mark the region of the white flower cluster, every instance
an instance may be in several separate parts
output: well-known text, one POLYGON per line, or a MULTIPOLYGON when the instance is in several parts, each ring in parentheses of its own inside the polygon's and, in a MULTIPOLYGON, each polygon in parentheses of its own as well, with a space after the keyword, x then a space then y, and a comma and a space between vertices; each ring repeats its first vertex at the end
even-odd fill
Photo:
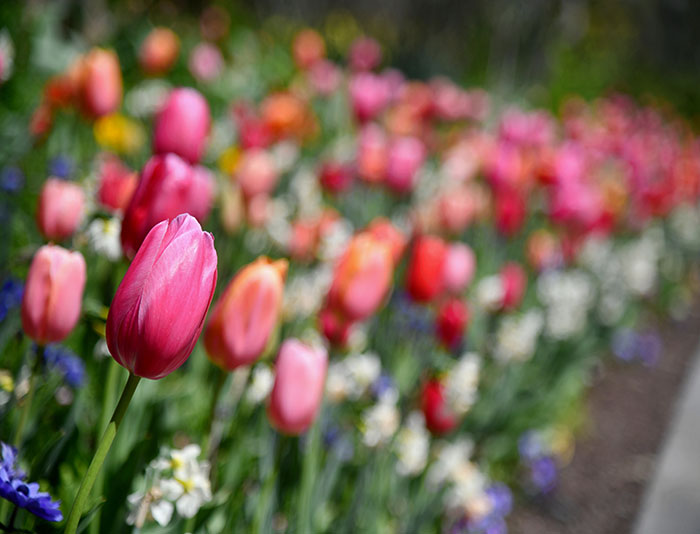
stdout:
POLYGON ((162 106, 171 90, 171 85, 162 80, 146 80, 137 85, 126 94, 125 99, 125 107, 129 114, 138 118, 146 118, 155 114, 162 106))
POLYGON ((250 404, 254 405, 262 403, 268 396, 272 389, 274 382, 274 373, 270 366, 264 363, 259 363, 253 368, 250 383, 245 393, 245 400, 250 404))
POLYGON ((479 281, 476 287, 475 300, 478 306, 482 309, 489 311, 495 311, 502 305, 505 290, 500 275, 492 275, 484 278, 479 281))
POLYGON ((425 468, 427 463, 430 444, 430 435, 426 428, 423 414, 418 411, 412 411, 406 418, 406 422, 399 431, 394 444, 397 457, 398 457, 396 468, 398 474, 404 476, 410 476, 420 474, 425 468))
POLYGON ((329 365, 326 383, 326 389, 330 401, 336 403, 341 402, 347 398, 358 400, 379 377, 381 372, 381 363, 379 357, 374 353, 369 352, 362 354, 352 354, 342 360, 334 362, 329 365))
POLYGON ((321 307, 332 281, 333 272, 331 266, 326 264, 322 264, 317 267, 297 274, 289 279, 285 288, 283 307, 283 316, 288 319, 309 317, 315 314, 321 307))
POLYGON ((534 354, 538 337, 543 327, 544 321, 541 310, 532 309, 520 315, 508 315, 501 320, 496 333, 493 354, 494 358, 502 363, 514 361, 522 362, 530 359, 534 354))
POLYGON ((583 331, 587 323, 588 313, 594 303, 594 286, 589 276, 581 270, 563 271, 549 270, 540 275, 537 281, 537 294, 540 301, 545 307, 545 331, 547 335, 555 339, 562 340, 567 339, 583 331))
POLYGON ((640 238, 625 245, 620 252, 621 258, 623 280, 627 288, 633 295, 642 296, 648 295, 656 288, 659 261, 664 251, 664 239, 662 230, 658 228, 652 228, 645 231, 640 238))
POLYGON ((365 445, 372 448, 382 446, 388 443, 397 431, 400 420, 400 413, 396 405, 396 396, 387 395, 380 398, 379 402, 369 408, 363 413, 361 426, 362 432, 362 440, 365 445))
POLYGON ((179 450, 167 449, 149 465, 146 477, 148 487, 145 491, 133 493, 126 498, 131 509, 126 522, 140 529, 150 517, 162 526, 167 526, 172 519, 174 510, 183 518, 193 518, 201 507, 212 499, 209 475, 209 462, 198 460, 202 449, 193 443, 179 450))
POLYGON ((456 415, 463 415, 467 413, 477 398, 481 360, 480 356, 475 353, 465 353, 450 370, 446 378, 445 385, 445 390, 447 402, 456 415))
POLYGON ((121 221, 117 216, 109 219, 95 218, 87 227, 86 234, 91 248, 98 254, 102 255, 111 261, 116 261, 121 258, 122 252, 120 240, 121 226, 121 221))
POLYGON ((700 232, 697 231, 700 226, 700 210, 694 206, 685 204, 678 207, 672 212, 669 222, 671 233, 683 246, 692 251, 697 251, 700 247, 700 232))
POLYGON ((470 461, 473 449, 473 443, 468 439, 463 438, 451 443, 441 443, 436 447, 437 457, 427 473, 427 481, 430 486, 437 489, 447 485, 447 490, 445 494, 445 505, 448 510, 458 516, 466 515, 476 520, 486 516, 491 510, 492 504, 486 491, 488 487, 488 479, 474 463, 470 461))

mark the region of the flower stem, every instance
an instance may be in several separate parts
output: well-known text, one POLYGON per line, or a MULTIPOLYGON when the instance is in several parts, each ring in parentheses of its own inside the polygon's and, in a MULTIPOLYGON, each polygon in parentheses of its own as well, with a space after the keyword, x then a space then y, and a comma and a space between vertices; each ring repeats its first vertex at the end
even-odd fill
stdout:
POLYGON ((307 434, 306 450, 304 455, 300 485, 299 500, 297 518, 297 527, 296 532, 299 534, 304 534, 313 532, 313 517, 312 513, 314 484, 317 476, 319 455, 320 427, 320 423, 318 418, 307 434))
POLYGON ((75 534, 84 507, 96 478, 102 466, 117 433, 118 429, 141 377, 130 374, 121 396, 108 425, 99 443, 92 460, 82 481, 68 518, 65 534, 75 534))
POLYGON ((28 390, 23 401, 22 409, 20 413, 20 418, 15 433, 13 444, 16 448, 19 448, 21 444, 25 427, 30 413, 34 394, 36 380, 36 376, 38 373, 44 357, 44 346, 38 346, 34 364, 33 364, 29 380, 28 390))
POLYGON ((20 508, 16 505, 15 504, 9 520, 8 522, 7 531, 10 533, 14 532, 14 526, 15 522, 19 509, 20 508))
POLYGON ((212 451, 213 442, 212 435, 217 419, 217 408, 223 387, 228 376, 229 375, 216 365, 215 371, 216 375, 216 380, 212 397, 208 422, 208 426, 204 444, 203 445, 203 451, 205 455, 205 458, 208 458, 212 451))

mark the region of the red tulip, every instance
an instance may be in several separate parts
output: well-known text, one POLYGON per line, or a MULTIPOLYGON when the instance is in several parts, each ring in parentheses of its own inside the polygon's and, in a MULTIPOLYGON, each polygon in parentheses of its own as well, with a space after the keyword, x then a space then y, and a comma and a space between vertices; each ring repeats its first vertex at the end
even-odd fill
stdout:
POLYGON ((281 346, 275 366, 275 380, 270 396, 267 412, 271 422, 280 432, 290 435, 297 435, 307 430, 312 424, 319 410, 323 396, 327 367, 327 354, 325 349, 311 347, 295 339, 288 339, 281 346))
POLYGON ((347 320, 332 309, 325 307, 319 313, 319 329, 326 339, 333 345, 339 347, 345 346, 348 340, 352 323, 347 320))
POLYGON ((211 206, 213 190, 210 176, 203 171, 191 168, 188 164, 175 154, 153 156, 144 166, 138 185, 126 210, 122 226, 121 237, 122 246, 127 257, 133 257, 145 237, 153 226, 161 221, 173 218, 181 213, 189 213, 201 220, 205 219, 211 206))
POLYGON ((496 193, 495 198, 495 212, 496 224, 499 232, 505 236, 512 236, 518 232, 524 224, 527 213, 525 202, 520 193, 510 189, 504 189, 496 193))
POLYGON ((319 173, 319 181, 324 190, 330 193, 340 193, 346 190, 352 185, 353 175, 352 169, 347 165, 330 161, 323 164, 319 173))
POLYGON ((217 277, 217 258, 212 235, 203 231, 195 218, 187 214, 182 214, 170 221, 162 221, 151 229, 126 273, 116 293, 109 311, 106 327, 106 340, 111 354, 118 363, 136 375, 146 378, 159 379, 179 368, 190 355, 202 330, 205 317, 213 296, 217 277))
POLYGON ((273 261, 262 256, 252 263, 242 268, 232 280, 215 306, 205 332, 204 340, 207 353, 212 361, 223 368, 233 370, 238 367, 254 363, 263 353, 277 324, 281 307, 285 280, 288 264, 286 260, 273 261))
POLYGON ((88 117, 95 118, 112 113, 119 108, 122 96, 122 80, 118 56, 113 51, 95 48, 80 60, 77 72, 77 95, 80 108, 88 117))
POLYGON ((502 268, 500 274, 503 287, 503 301, 502 308, 507 311, 517 308, 520 304, 523 298, 525 292, 527 281, 527 277, 525 271, 519 264, 512 262, 508 262, 502 268))
POLYGON ((438 313, 436 327, 437 336, 445 347, 451 350, 456 348, 462 340, 464 332, 469 320, 469 311, 467 306, 462 300, 455 298, 451 298, 440 306, 438 313))
POLYGON ((21 310, 22 324, 25 334, 41 345, 60 341, 67 337, 76 324, 81 310, 82 297, 86 279, 86 266, 83 256, 78 252, 71 252, 59 246, 47 245, 40 247, 32 260, 25 287, 21 310))
POLYGON ((157 75, 167 73, 172 67, 177 59, 179 51, 179 40, 175 33, 170 29, 160 27, 152 29, 143 42, 139 51, 139 62, 142 69, 147 73, 153 75, 157 75))
POLYGON ((444 279, 443 274, 448 248, 444 241, 438 237, 428 236, 418 237, 414 245, 408 268, 407 281, 407 290, 414 300, 420 302, 428 302, 440 294, 444 288, 444 279))
POLYGON ((394 265, 391 248, 385 241, 378 239, 367 232, 363 232, 353 237, 346 250, 335 267, 334 276, 328 296, 328 303, 331 308, 342 315, 347 321, 359 321, 365 319, 375 312, 383 300, 391 284, 394 265))
POLYGON ((209 107, 205 98, 196 89, 186 88, 179 88, 172 91, 155 118, 153 148, 154 153, 161 154, 172 152, 180 156, 192 164, 198 163, 204 154, 211 123, 209 107))
POLYGON ((437 379, 432 379, 425 384, 421 396, 421 406, 426 422, 426 426, 433 434, 440 435, 448 433, 456 427, 458 421, 456 416, 448 405, 445 396, 444 386, 437 379))
POLYGON ((46 239, 60 241, 70 237, 76 230, 83 218, 85 200, 82 188, 74 183, 55 178, 49 178, 44 184, 40 194, 37 215, 37 222, 40 232, 46 239))
POLYGON ((97 195, 97 200, 102 206, 112 211, 123 212, 127 207, 137 185, 138 181, 137 173, 126 167, 116 156, 108 155, 101 160, 99 172, 99 185, 97 195))
POLYGON ((454 293, 460 292, 468 286, 474 275, 476 267, 476 260, 474 252, 468 245, 461 243, 452 243, 448 248, 445 260, 443 272, 444 285, 447 290, 454 293))

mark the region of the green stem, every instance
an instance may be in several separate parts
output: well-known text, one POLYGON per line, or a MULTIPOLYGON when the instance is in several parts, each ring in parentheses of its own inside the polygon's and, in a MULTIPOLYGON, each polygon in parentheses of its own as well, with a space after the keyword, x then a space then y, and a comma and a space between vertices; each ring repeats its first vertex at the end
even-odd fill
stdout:
POLYGON ((300 492, 297 519, 297 527, 296 532, 300 534, 310 533, 313 531, 312 510, 312 496, 318 469, 320 426, 318 419, 309 431, 307 445, 304 457, 300 485, 300 492))
POLYGON ((205 437, 205 441, 202 445, 202 449, 205 454, 205 458, 209 458, 213 448, 212 435, 217 419, 217 408, 223 387, 228 376, 229 375, 216 365, 216 380, 212 397, 208 422, 208 427, 205 437))
POLYGON ((29 384, 27 393, 23 401, 22 411, 20 413, 20 417, 13 441, 13 445, 17 448, 19 448, 21 444, 25 427, 29 417, 34 394, 36 378, 42 363, 44 356, 44 346, 38 346, 34 364, 33 364, 29 380, 29 384))
POLYGON ((11 514, 10 518, 8 522, 7 531, 10 533, 14 532, 14 526, 19 509, 19 507, 15 505, 11 514))
POLYGON ((83 510, 95 480, 102 466, 117 433, 118 429, 139 382, 141 378, 131 373, 108 425, 100 441, 87 471, 84 476, 70 512, 65 530, 65 534, 75 534, 83 510))
MULTIPOLYGON (((109 423, 110 413, 113 405, 117 387, 119 380, 121 367, 111 358, 107 358, 107 364, 108 366, 99 422, 97 429, 98 436, 103 434, 109 423)), ((100 527, 100 510, 98 510, 90 524, 90 534, 98 534, 100 527)), ((94 485, 94 489, 97 494, 102 494, 104 483, 104 473, 101 469, 98 474, 94 485)))

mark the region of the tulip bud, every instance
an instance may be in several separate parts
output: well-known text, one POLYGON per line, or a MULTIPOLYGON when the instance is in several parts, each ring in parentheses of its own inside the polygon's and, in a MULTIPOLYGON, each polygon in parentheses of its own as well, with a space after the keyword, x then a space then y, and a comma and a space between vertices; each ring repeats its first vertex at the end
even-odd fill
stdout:
POLYGON ((368 124, 362 128, 358 140, 359 142, 357 154, 357 168, 359 176, 364 180, 370 183, 378 183, 384 180, 388 158, 388 141, 384 130, 376 124, 368 124))
POLYGON ((163 221, 153 227, 144 240, 118 288, 109 311, 106 327, 106 339, 110 352, 116 361, 135 375, 152 379, 160 379, 179 368, 190 355, 202 330, 206 314, 213 297, 217 275, 217 258, 212 235, 203 231, 195 218, 187 214, 182 214, 170 221, 163 221))
POLYGON ((88 117, 95 118, 112 113, 119 108, 122 96, 122 79, 118 57, 115 52, 97 48, 86 55, 80 62, 77 73, 78 79, 78 96, 80 108, 88 117))
POLYGON ((378 217, 373 219, 367 228, 367 232, 379 240, 384 242, 390 247, 394 264, 398 264, 406 246, 406 238, 402 232, 387 219, 382 217, 378 217))
POLYGON ((161 154, 172 152, 180 156, 192 164, 198 163, 204 154, 211 123, 209 107, 205 98, 197 90, 190 88, 179 88, 172 91, 155 118, 153 148, 154 153, 161 154))
POLYGON ((519 264, 512 262, 508 262, 502 268, 500 274, 503 291, 503 297, 502 306, 503 310, 508 311, 515 309, 519 306, 523 298, 525 292, 527 281, 527 277, 525 272, 519 264))
POLYGON ((376 67, 381 61, 382 52, 381 47, 377 41, 369 37, 362 36, 356 39, 352 44, 349 53, 349 62, 352 69, 360 71, 370 70, 376 67))
POLYGON ((153 226, 161 221, 171 219, 182 213, 189 213, 201 220, 205 219, 212 204, 213 186, 210 176, 205 171, 193 169, 175 154, 153 156, 144 166, 139 182, 125 213, 121 233, 122 246, 127 257, 133 257, 145 237, 153 226))
POLYGON ((311 347, 295 339, 288 339, 281 346, 275 366, 275 381, 271 392, 267 411, 271 424, 284 434, 293 435, 301 434, 311 426, 321 406, 327 370, 327 354, 325 349, 311 347))
POLYGON ((352 184, 353 176, 352 169, 347 165, 330 161, 323 164, 319 173, 319 181, 324 190, 333 194, 342 192, 348 189, 352 184))
POLYGON ((293 58, 296 64, 300 69, 305 70, 311 67, 325 56, 325 44, 321 35, 313 29, 308 28, 302 30, 295 35, 292 47, 293 58))
POLYGON ((286 260, 273 261, 265 257, 260 258, 241 269, 232 280, 215 306, 205 332, 204 341, 208 355, 214 363, 231 371, 241 366, 253 364, 263 353, 277 324, 282 303, 284 285, 288 264, 286 260))
POLYGON ((235 173, 235 177, 240 186, 245 197, 249 199, 255 196, 263 194, 267 195, 273 191, 277 182, 279 175, 273 158, 266 150, 258 148, 245 151, 237 168, 235 173))
POLYGON ((70 237, 76 230, 83 218, 85 200, 83 190, 79 185, 56 178, 49 178, 44 184, 40 194, 37 213, 37 222, 40 232, 46 239, 60 241, 70 237))
POLYGON ((119 212, 123 212, 128 205, 138 182, 138 174, 127 167, 115 156, 108 155, 100 162, 99 177, 99 185, 97 195, 98 202, 104 207, 112 211, 119 212))
POLYGON ((426 154, 426 150, 424 145, 418 138, 412 137, 404 137, 393 141, 389 149, 388 156, 388 162, 386 174, 386 182, 389 188, 398 193, 406 193, 411 191, 415 185, 418 171, 423 164, 426 154))
POLYGON ((394 266, 391 248, 386 242, 378 239, 367 232, 363 232, 355 236, 350 242, 345 252, 341 257, 335 268, 333 281, 328 296, 328 305, 349 321, 359 321, 365 319, 375 312, 382 302, 391 284, 394 266))
POLYGON ((86 278, 86 265, 83 256, 78 252, 71 252, 59 246, 47 245, 40 247, 32 260, 25 287, 21 311, 22 324, 25 334, 41 345, 60 341, 67 337, 76 324, 80 314, 82 299, 86 278))
POLYGON ((350 82, 349 90, 352 107, 356 117, 359 121, 364 122, 373 118, 383 111, 389 102, 391 96, 390 91, 390 87, 385 79, 378 75, 367 72, 364 72, 354 75, 350 82))
POLYGON ((474 252, 468 245, 461 243, 452 243, 448 248, 445 260, 443 272, 444 285, 447 290, 454 293, 460 292, 468 286, 474 275, 476 267, 476 260, 474 252))
POLYGON ((453 297, 441 305, 438 312, 436 326, 436 332, 438 337, 444 346, 450 350, 455 350, 462 340, 465 329, 469 320, 469 310, 465 303, 461 300, 453 297))
POLYGON ((139 62, 141 67, 147 74, 154 75, 165 74, 171 69, 177 59, 179 51, 179 42, 178 38, 173 31, 167 28, 158 27, 152 30, 143 42, 139 51, 139 62))
POLYGON ((510 189, 505 189, 496 193, 495 198, 495 215, 497 227, 500 233, 507 237, 512 236, 517 233, 525 222, 526 214, 526 207, 525 202, 521 195, 515 191, 510 189))
POLYGON ((414 300, 420 302, 428 302, 440 294, 444 287, 443 272, 448 249, 443 240, 437 237, 425 236, 418 238, 413 248, 408 268, 407 281, 407 290, 414 300))
POLYGON ((352 323, 347 321, 346 319, 331 309, 326 307, 319 312, 319 329, 327 340, 333 345, 339 347, 344 347, 347 343, 350 334, 350 330, 352 323))
POLYGON ((442 383, 435 379, 427 382, 424 386, 421 396, 421 408, 425 418, 426 426, 433 434, 440 435, 446 434, 455 428, 458 422, 457 417, 449 406, 446 399, 445 389, 442 383))

